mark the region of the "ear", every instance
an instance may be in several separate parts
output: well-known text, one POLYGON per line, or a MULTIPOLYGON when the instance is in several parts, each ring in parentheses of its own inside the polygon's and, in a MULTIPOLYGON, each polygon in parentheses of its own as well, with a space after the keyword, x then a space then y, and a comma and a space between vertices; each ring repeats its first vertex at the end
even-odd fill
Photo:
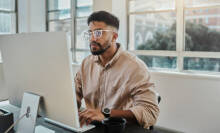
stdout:
POLYGON ((112 42, 116 42, 116 41, 118 37, 118 33, 113 32, 115 33, 113 33, 112 42))

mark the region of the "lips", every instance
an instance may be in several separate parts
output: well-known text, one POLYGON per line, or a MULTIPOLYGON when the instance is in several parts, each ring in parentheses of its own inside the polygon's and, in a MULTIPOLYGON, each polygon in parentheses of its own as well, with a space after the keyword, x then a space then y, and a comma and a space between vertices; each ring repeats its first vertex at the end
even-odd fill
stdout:
POLYGON ((101 45, 95 42, 91 42, 90 45, 91 48, 99 48, 100 46, 101 45))
POLYGON ((93 48, 95 48, 99 46, 96 44, 93 44, 89 45, 93 48))
POLYGON ((94 45, 99 45, 99 44, 95 42, 92 42, 89 44, 94 45))
POLYGON ((97 50, 99 47, 100 46, 95 43, 91 43, 90 46, 91 50, 94 51, 92 50, 97 50))
POLYGON ((89 45, 94 46, 99 46, 95 43, 92 43, 89 45))

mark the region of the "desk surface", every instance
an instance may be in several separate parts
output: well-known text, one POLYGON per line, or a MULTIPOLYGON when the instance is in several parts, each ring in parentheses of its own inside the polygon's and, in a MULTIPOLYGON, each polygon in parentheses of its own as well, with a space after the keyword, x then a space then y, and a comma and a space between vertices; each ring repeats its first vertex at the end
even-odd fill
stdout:
MULTIPOLYGON (((49 123, 45 122, 43 118, 38 118, 37 121, 37 125, 35 126, 40 126, 46 129, 46 130, 50 130, 50 132, 45 131, 48 133, 74 133, 74 132, 57 126, 49 123)), ((137 125, 126 125, 125 132, 123 133, 153 133, 152 131, 145 129, 137 125)), ((15 108, 12 107, 8 105, 8 102, 0 102, 1 103, 0 106, 1 107, 10 111, 14 113, 14 118, 16 118, 17 120, 19 113, 19 109, 15 108)), ((97 126, 97 127, 86 132, 84 133, 104 133, 104 127, 102 126, 97 126)), ((40 129, 39 130, 38 132, 35 131, 35 133, 41 133, 43 132, 41 131, 45 129, 43 129, 38 128, 40 129)))
MULTIPOLYGON (((51 130, 56 132, 54 133, 75 133, 72 131, 68 131, 70 130, 64 129, 62 128, 46 122, 45 123, 43 119, 38 119, 37 122, 38 124, 36 125, 40 125, 50 129, 51 130)), ((152 131, 148 130, 138 126, 139 125, 126 125, 125 132, 123 133, 153 133, 152 131)), ((104 133, 104 128, 101 124, 101 126, 98 126, 95 128, 85 132, 86 133, 104 133)))

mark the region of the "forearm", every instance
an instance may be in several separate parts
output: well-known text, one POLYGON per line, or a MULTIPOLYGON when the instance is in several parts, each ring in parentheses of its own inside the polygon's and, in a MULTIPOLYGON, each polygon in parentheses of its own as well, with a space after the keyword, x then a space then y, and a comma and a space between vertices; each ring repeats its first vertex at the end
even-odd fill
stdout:
POLYGON ((130 110, 116 110, 112 109, 111 112, 111 117, 122 117, 126 119, 128 123, 137 123, 136 117, 134 115, 130 110))
POLYGON ((82 90, 82 86, 81 75, 79 71, 76 73, 76 75, 74 79, 75 86, 76 92, 76 96, 77 104, 78 110, 81 106, 81 101, 83 97, 82 90))
POLYGON ((81 102, 77 101, 77 106, 79 110, 81 107, 81 102))

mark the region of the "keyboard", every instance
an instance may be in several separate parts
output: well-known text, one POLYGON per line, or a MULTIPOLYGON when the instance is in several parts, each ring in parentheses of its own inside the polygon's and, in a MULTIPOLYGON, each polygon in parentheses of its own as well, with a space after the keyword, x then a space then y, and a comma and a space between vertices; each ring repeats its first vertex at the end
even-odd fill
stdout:
POLYGON ((84 125, 80 128, 74 128, 73 131, 77 132, 81 132, 79 133, 87 131, 91 129, 95 128, 95 126, 90 124, 88 125, 84 125))
POLYGON ((81 127, 76 128, 78 127, 72 127, 59 122, 46 118, 44 118, 45 121, 54 125, 57 125, 65 129, 67 129, 75 132, 80 133, 87 131, 93 128, 95 128, 95 125, 90 125, 92 124, 86 125, 84 125, 81 127))
MULTIPOLYGON (((39 125, 35 127, 35 133, 57 133, 57 131, 53 130, 41 125, 39 125)), ((93 125, 87 125, 89 126, 84 126, 81 128, 75 129, 73 129, 70 131, 79 132, 79 133, 87 131, 93 128, 93 125)))
POLYGON ((55 131, 40 125, 38 126, 36 126, 35 129, 35 133, 55 133, 55 131))

